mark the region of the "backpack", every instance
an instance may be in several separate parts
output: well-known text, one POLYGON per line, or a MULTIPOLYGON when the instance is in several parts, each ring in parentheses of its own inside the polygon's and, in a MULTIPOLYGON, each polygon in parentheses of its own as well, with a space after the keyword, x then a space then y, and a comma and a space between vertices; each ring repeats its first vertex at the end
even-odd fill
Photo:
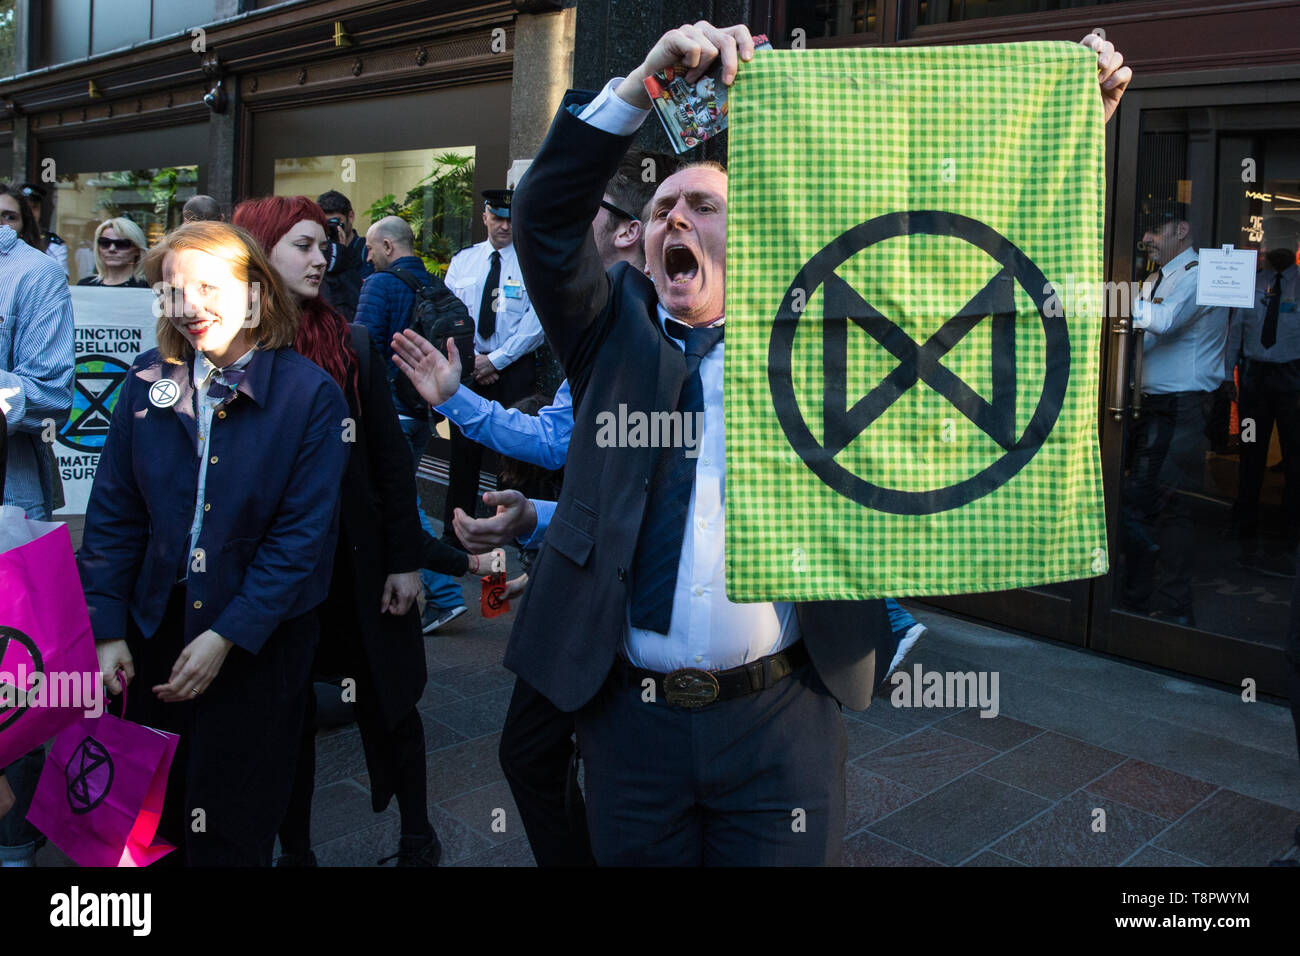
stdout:
MULTIPOLYGON (((405 327, 413 330, 431 343, 445 356, 447 352, 445 342, 448 337, 454 338, 462 363, 461 381, 467 383, 472 380, 475 350, 475 326, 464 303, 434 275, 428 284, 420 284, 412 274, 402 269, 394 268, 383 270, 397 277, 411 289, 415 298, 411 314, 405 327)), ((394 388, 399 401, 409 409, 423 411, 427 404, 404 373, 399 370, 394 378, 394 388)))

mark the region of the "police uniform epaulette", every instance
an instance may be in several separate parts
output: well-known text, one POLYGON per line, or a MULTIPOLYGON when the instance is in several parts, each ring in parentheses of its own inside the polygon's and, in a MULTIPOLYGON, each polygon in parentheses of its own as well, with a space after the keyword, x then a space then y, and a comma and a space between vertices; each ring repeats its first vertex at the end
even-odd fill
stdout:
POLYGON ((1198 266, 1198 261, 1194 259, 1188 263, 1185 267, 1185 271, 1189 271, 1191 269, 1198 266))
POLYGON ((47 234, 48 242, 62 245, 66 245, 65 241, 55 233, 51 232, 47 234))

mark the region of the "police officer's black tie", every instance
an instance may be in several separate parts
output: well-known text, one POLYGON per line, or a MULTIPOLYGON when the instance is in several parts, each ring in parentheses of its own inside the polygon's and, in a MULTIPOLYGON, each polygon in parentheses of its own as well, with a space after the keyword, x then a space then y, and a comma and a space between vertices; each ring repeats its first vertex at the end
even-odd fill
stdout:
POLYGON ((501 254, 495 250, 490 255, 491 266, 483 288, 478 321, 478 334, 485 340, 491 337, 495 331, 496 307, 497 292, 500 278, 501 254))
MULTIPOLYGON (((636 547, 632 569, 631 623, 634 627, 668 633, 687 510, 694 481, 696 458, 687 458, 683 441, 680 447, 661 449, 636 547)), ((686 340, 686 374, 676 410, 684 415, 702 412, 704 407, 702 381, 699 369, 702 358, 723 338, 724 326, 690 329, 671 321, 667 323, 670 334, 686 340)), ((687 431, 683 421, 682 434, 687 431)))
POLYGON ((1281 295, 1281 282, 1282 276, 1279 271, 1265 296, 1266 312, 1260 338, 1263 348, 1270 348, 1276 343, 1281 295))

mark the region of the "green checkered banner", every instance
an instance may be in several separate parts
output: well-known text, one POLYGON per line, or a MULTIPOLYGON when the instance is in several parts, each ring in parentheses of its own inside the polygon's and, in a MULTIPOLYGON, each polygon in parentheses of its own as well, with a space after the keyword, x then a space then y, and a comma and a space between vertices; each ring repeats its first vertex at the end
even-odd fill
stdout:
POLYGON ((1035 42, 976 46, 763 52, 741 67, 730 101, 725 383, 727 592, 736 601, 853 599, 991 591, 1096 576, 1108 570, 1097 430, 1102 261, 1104 129, 1095 54, 1075 43, 1035 42))

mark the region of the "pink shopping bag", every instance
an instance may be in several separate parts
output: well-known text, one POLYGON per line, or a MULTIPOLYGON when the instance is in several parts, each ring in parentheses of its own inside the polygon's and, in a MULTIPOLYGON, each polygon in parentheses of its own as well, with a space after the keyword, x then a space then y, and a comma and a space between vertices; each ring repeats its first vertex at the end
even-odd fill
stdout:
POLYGON ((173 845, 155 839, 166 791, 167 780, 179 737, 106 714, 96 718, 85 718, 60 732, 51 745, 27 818, 79 866, 147 866, 174 850, 173 845))
POLYGON ((68 531, 65 524, 27 520, 19 507, 0 507, 0 768, 35 748, 86 714, 101 712, 103 698, 96 651, 68 531))

